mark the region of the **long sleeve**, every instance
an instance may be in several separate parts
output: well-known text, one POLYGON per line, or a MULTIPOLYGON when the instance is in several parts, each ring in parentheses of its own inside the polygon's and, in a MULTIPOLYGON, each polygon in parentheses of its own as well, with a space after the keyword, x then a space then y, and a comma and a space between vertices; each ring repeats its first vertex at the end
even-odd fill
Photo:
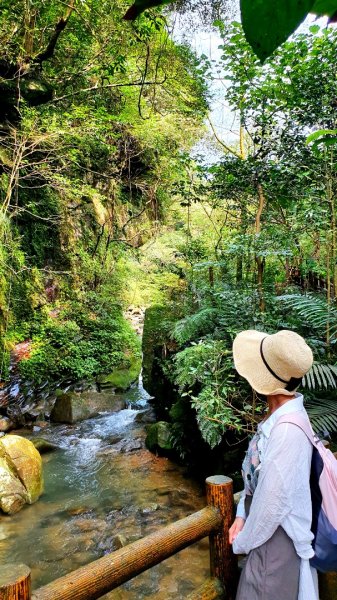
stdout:
MULTIPOLYGON (((309 504, 305 509, 311 521, 311 510, 309 480, 312 448, 304 433, 296 425, 289 423, 283 423, 272 428, 260 471, 257 487, 254 493, 249 515, 243 529, 238 535, 233 544, 233 551, 237 554, 247 554, 254 548, 258 547, 267 541, 280 525, 284 525, 289 515, 299 522, 299 538, 301 538, 301 515, 296 506, 297 499, 307 493, 309 504)), ((303 542, 303 558, 310 557, 310 540, 304 539, 299 539, 299 544, 303 542)), ((306 531, 304 526, 302 531, 306 531)), ((302 511, 301 502, 299 503, 302 511)))
POLYGON ((248 518, 247 517, 245 509, 245 502, 246 494, 245 490, 243 490, 240 495, 240 499, 237 505, 236 513, 236 517, 240 517, 244 519, 248 518))

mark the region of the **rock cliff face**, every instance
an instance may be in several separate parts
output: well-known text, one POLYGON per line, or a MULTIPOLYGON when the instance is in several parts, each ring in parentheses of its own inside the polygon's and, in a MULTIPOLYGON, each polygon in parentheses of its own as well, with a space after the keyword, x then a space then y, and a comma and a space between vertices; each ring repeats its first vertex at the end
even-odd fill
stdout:
POLYGON ((2 438, 0 442, 0 507, 2 511, 8 514, 13 514, 19 511, 26 503, 31 504, 35 502, 43 492, 42 461, 41 456, 34 446, 32 442, 16 435, 7 435, 2 438))

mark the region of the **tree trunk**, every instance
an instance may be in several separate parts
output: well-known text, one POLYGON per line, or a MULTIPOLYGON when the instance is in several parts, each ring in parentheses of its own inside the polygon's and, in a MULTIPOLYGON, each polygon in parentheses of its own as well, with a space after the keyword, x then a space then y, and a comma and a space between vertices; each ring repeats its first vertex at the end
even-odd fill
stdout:
MULTIPOLYGON (((259 299, 259 306, 260 312, 265 312, 265 300, 263 290, 263 276, 265 263, 265 259, 255 253, 255 260, 257 267, 257 287, 259 299)), ((262 186, 259 182, 257 185, 258 199, 259 203, 255 223, 255 233, 257 237, 261 232, 261 217, 265 203, 265 198, 262 186)))

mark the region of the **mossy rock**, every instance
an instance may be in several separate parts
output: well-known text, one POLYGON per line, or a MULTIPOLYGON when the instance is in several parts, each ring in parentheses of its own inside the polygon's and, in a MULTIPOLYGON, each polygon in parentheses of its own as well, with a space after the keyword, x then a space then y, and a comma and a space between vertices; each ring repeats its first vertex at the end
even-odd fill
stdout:
POLYGON ((32 504, 39 498, 43 491, 42 462, 41 456, 32 443, 28 440, 20 436, 12 435, 6 435, 1 439, 0 446, 0 508, 5 512, 9 514, 13 514, 22 508, 25 503, 32 504))
POLYGON ((60 449, 60 447, 46 439, 38 437, 37 437, 30 440, 33 444, 40 454, 42 454, 55 451, 60 449))
POLYGON ((102 376, 97 380, 101 388, 105 389, 112 388, 118 391, 125 391, 130 388, 131 384, 138 380, 139 375, 141 370, 141 358, 135 357, 130 360, 130 366, 126 368, 117 368, 113 370, 110 374, 102 376))
POLYGON ((98 414, 98 409, 92 409, 81 396, 81 395, 74 392, 69 392, 58 395, 50 416, 51 421, 55 422, 72 424, 92 417, 98 414))
POLYGON ((147 427, 147 436, 145 442, 146 446, 150 451, 155 452, 159 450, 168 451, 173 449, 171 441, 171 424, 167 422, 163 421, 159 421, 159 422, 152 424, 147 427))

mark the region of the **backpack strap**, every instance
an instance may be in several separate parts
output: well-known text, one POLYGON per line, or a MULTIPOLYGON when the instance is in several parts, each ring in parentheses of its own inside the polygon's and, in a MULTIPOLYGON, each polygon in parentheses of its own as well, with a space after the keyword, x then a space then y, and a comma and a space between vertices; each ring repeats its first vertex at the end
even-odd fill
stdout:
POLYGON ((311 443, 316 447, 317 442, 315 433, 314 433, 310 422, 308 418, 299 412, 292 413, 286 414, 280 417, 280 419, 276 422, 275 426, 281 423, 291 423, 297 426, 304 432, 311 443))

